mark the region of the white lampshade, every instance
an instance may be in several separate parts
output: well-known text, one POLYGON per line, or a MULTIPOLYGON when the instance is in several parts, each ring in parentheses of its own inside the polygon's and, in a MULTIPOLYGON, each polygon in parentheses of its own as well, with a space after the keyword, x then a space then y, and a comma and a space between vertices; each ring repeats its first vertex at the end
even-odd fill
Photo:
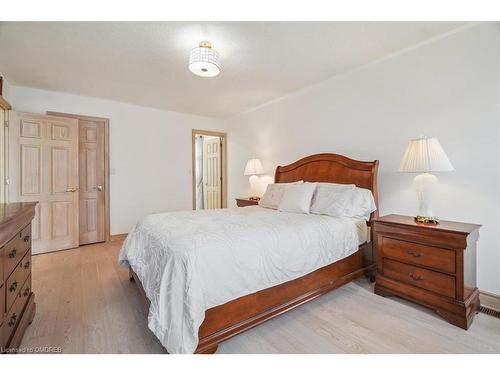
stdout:
POLYGON ((419 139, 410 140, 407 148, 399 167, 399 172, 415 172, 420 173, 453 171, 454 169, 442 147, 436 138, 421 138, 419 139))
POLYGON ((248 160, 245 168, 244 173, 245 176, 249 176, 263 174, 264 170, 262 164, 260 160, 256 158, 248 160))
POLYGON ((218 52, 212 49, 211 43, 207 41, 203 41, 199 43, 199 47, 193 48, 190 53, 189 64, 189 70, 194 74, 203 77, 213 77, 218 75, 221 70, 221 66, 218 52))

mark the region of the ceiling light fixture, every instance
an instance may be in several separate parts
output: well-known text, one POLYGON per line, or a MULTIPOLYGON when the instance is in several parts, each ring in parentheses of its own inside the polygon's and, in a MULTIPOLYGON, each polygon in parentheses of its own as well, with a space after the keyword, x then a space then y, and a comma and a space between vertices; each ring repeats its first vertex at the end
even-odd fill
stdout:
POLYGON ((221 69, 218 52, 213 49, 211 43, 208 41, 201 41, 198 47, 193 48, 190 53, 189 64, 189 70, 194 74, 203 77, 212 77, 216 76, 220 73, 221 69))

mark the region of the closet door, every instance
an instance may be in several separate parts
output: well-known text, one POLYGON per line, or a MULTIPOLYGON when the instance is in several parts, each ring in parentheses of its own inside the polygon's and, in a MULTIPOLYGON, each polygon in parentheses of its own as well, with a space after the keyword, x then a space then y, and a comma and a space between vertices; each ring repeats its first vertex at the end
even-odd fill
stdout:
POLYGON ((104 121, 79 119, 79 140, 80 144, 79 151, 79 163, 80 167, 79 171, 80 187, 79 202, 80 216, 79 230, 80 236, 80 245, 105 241, 105 193, 104 189, 105 181, 105 155, 104 138, 105 125, 104 121))
POLYGON ((74 119, 10 111, 9 120, 9 202, 23 202, 38 201, 35 217, 32 224, 33 253, 39 253, 76 247, 79 245, 79 211, 78 136, 78 121, 74 119))

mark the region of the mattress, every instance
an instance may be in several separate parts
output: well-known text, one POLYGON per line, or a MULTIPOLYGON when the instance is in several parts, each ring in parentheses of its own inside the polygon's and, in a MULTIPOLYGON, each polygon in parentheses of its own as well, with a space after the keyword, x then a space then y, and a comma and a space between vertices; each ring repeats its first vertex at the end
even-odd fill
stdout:
POLYGON ((246 295, 298 278, 350 255, 356 251, 359 245, 367 240, 367 226, 364 220, 282 212, 257 206, 215 210, 173 212, 149 215, 135 225, 124 242, 119 257, 120 264, 131 267, 138 276, 151 303, 148 318, 148 326, 157 337, 169 353, 193 353, 198 345, 198 330, 204 319, 206 310, 246 295))

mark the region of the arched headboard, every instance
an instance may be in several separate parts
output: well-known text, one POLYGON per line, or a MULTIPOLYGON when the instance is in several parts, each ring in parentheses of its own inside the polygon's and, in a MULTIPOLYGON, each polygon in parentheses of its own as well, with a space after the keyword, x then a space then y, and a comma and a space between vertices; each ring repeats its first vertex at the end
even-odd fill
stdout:
MULTIPOLYGON (((377 176, 379 161, 362 161, 351 159, 342 155, 330 153, 323 153, 309 156, 301 159, 289 165, 283 166, 277 166, 275 174, 275 182, 292 182, 302 180, 310 182, 325 182, 347 184, 354 184, 359 187, 365 188, 371 190, 378 208, 377 176)), ((378 217, 378 210, 372 214, 372 218, 378 217)))

